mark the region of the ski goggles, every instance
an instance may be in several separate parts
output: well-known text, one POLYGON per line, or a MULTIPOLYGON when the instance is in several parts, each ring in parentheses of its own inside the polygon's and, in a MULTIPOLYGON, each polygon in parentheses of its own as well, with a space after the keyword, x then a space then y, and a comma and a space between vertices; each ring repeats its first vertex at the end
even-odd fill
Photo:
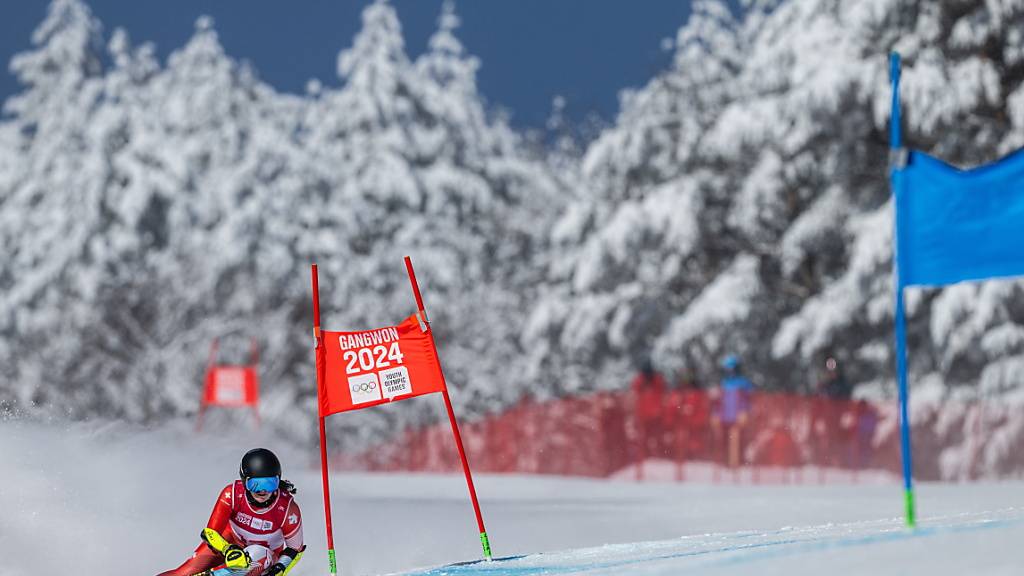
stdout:
POLYGON ((278 489, 280 480, 276 475, 271 477, 259 477, 249 478, 245 480, 245 485, 248 491, 253 492, 272 492, 278 489))

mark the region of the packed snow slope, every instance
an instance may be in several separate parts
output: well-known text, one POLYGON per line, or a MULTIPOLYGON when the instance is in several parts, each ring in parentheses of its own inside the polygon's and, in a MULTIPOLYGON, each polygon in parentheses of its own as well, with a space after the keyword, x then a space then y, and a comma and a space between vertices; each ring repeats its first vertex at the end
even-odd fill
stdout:
MULTIPOLYGON (((496 556, 526 556, 505 562, 430 568, 479 557, 479 542, 461 476, 368 475, 334 472, 331 479, 335 537, 341 575, 400 573, 439 576, 577 574, 780 574, 784 575, 907 574, 1019 574, 1024 562, 1018 546, 1024 535, 1024 486, 1020 483, 966 484, 926 484, 919 487, 921 527, 914 532, 902 528, 900 485, 770 486, 650 483, 494 476, 478 477, 478 490, 496 556)), ((114 425, 67 425, 0 421, 0 452, 5 480, 0 486, 0 537, 6 552, 0 575, 15 576, 61 573, 120 575, 154 574, 179 564, 195 546, 219 489, 235 477, 239 457, 246 448, 264 444, 280 453, 288 476, 298 485, 309 552, 293 574, 324 574, 327 569, 321 487, 314 446, 284 446, 256 433, 229 435, 213 433, 193 434, 187 425, 155 430, 114 425)))

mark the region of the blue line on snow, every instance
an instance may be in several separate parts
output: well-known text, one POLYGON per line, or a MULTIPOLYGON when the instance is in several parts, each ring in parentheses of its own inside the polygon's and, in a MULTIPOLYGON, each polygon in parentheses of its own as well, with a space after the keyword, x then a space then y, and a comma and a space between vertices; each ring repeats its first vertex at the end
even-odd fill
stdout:
POLYGON ((802 540, 788 540, 765 543, 761 543, 685 552, 646 558, 592 563, 593 564, 574 564, 543 566, 503 566, 483 562, 460 565, 450 565, 419 572, 407 573, 403 576, 534 576, 572 573, 587 570, 597 570, 653 561, 694 556, 799 542, 802 540))
POLYGON ((823 538, 800 540, 803 546, 795 546, 784 549, 768 550, 754 554, 742 556, 734 556, 723 558, 713 563, 715 565, 725 565, 740 564, 766 558, 790 556, 806 552, 819 551, 834 548, 845 548, 868 545, 883 542, 891 542, 945 534, 951 534, 978 531, 1005 527, 1022 523, 1021 519, 1013 520, 986 520, 966 525, 941 526, 935 527, 919 527, 912 530, 905 530, 843 538, 823 538))
POLYGON ((1004 527, 1021 523, 1022 519, 1008 520, 986 520, 974 524, 930 527, 920 527, 912 531, 905 530, 851 537, 839 537, 799 538, 696 550, 639 558, 583 564, 573 564, 538 566, 508 566, 501 563, 518 560, 531 556, 515 556, 497 559, 490 563, 482 561, 451 565, 420 571, 403 573, 403 576, 543 576, 614 568, 635 564, 750 550, 765 549, 759 553, 725 557, 714 563, 722 565, 742 563, 764 558, 790 555, 833 548, 851 547, 952 533, 969 532, 1004 527))

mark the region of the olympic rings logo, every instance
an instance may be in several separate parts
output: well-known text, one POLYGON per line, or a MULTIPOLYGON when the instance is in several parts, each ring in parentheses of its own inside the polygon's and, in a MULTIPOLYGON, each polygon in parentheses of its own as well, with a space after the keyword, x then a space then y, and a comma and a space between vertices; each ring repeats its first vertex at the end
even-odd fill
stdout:
POLYGON ((356 384, 351 384, 351 390, 353 393, 358 392, 366 393, 375 390, 378 386, 377 382, 366 382, 362 383, 356 384))

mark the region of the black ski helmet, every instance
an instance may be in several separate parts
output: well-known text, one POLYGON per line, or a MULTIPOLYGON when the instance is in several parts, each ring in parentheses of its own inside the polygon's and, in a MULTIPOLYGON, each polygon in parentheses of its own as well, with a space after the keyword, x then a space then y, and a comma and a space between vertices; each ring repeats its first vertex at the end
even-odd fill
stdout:
POLYGON ((239 469, 240 478, 244 481, 250 478, 281 476, 281 465, 279 460, 274 453, 267 449, 263 448, 258 448, 248 451, 242 458, 239 469))

